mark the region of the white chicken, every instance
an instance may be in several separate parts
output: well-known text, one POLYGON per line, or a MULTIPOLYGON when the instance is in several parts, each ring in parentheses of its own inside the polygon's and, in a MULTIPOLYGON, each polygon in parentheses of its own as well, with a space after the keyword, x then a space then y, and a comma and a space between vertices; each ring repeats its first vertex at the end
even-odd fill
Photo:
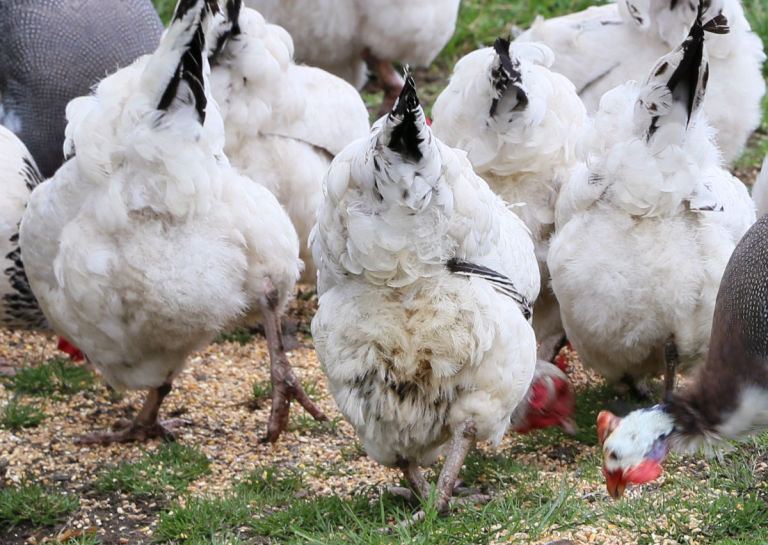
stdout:
POLYGON ((43 331, 51 331, 30 288, 21 259, 18 241, 19 224, 25 209, 30 193, 42 180, 34 160, 25 145, 9 130, 0 125, 0 185, 2 189, 2 198, 0 198, 0 255, 6 261, 3 265, 4 275, 0 276, 0 296, 2 300, 0 307, 0 324, 11 329, 29 329, 43 331))
MULTIPOLYGON (((3 189, 0 199, 0 254, 6 262, 2 268, 5 274, 0 281, 0 325, 12 330, 31 330, 48 333, 52 331, 30 287, 21 257, 18 239, 19 235, 19 223, 24 213, 30 193, 43 179, 29 150, 16 135, 4 127, 0 125, 0 185, 3 189)), ((82 353, 63 338, 59 338, 58 348, 68 354, 72 360, 79 361, 83 359, 82 353)), ((15 373, 14 367, 0 362, 0 374, 15 373)))
POLYGON ((510 204, 521 203, 515 210, 531 231, 541 272, 542 291, 536 301, 533 317, 534 330, 541 343, 539 358, 549 362, 554 358, 564 335, 558 304, 549 286, 549 273, 546 263, 550 237, 554 230, 555 203, 561 186, 578 162, 576 147, 588 122, 587 112, 568 78, 547 69, 554 61, 552 52, 545 46, 533 43, 513 43, 499 37, 492 48, 484 48, 468 54, 457 63, 449 84, 436 100, 432 111, 434 132, 445 144, 465 150, 475 170, 499 196, 510 204))
POLYGON ((158 422, 158 409, 191 352, 205 346, 220 329, 244 317, 263 317, 272 366, 273 407, 266 439, 274 441, 287 423, 290 398, 295 398, 317 418, 326 417, 309 400, 292 371, 282 349, 279 314, 299 274, 298 241, 290 220, 272 193, 236 172, 223 154, 224 129, 217 108, 209 94, 204 29, 216 4, 214 0, 181 0, 157 50, 101 81, 92 96, 78 98, 68 105, 67 147, 71 157, 51 179, 34 190, 21 223, 20 244, 30 283, 51 326, 81 347, 109 384, 118 389, 150 389, 144 404, 129 428, 115 433, 83 436, 82 442, 106 442, 169 436, 176 421, 158 422))
POLYGON ((260 11, 268 21, 284 26, 292 36, 296 47, 296 60, 321 67, 345 79, 360 89, 366 82, 366 65, 375 72, 385 91, 383 111, 390 109, 404 83, 389 61, 398 61, 416 67, 425 67, 430 64, 452 36, 455 28, 460 0, 423 0, 416 2, 405 0, 246 0, 246 4, 260 11))
POLYGON ((370 137, 353 142, 334 159, 325 182, 323 203, 313 235, 313 250, 318 268, 319 309, 311 324, 316 349, 329 381, 329 387, 343 415, 353 424, 368 454, 380 463, 401 468, 416 494, 428 499, 431 489, 418 467, 432 463, 447 448, 447 456, 437 484, 438 510, 448 509, 454 484, 467 451, 478 440, 500 441, 510 422, 511 413, 527 393, 536 361, 536 339, 528 320, 531 303, 539 291, 539 276, 531 238, 526 227, 473 171, 463 152, 447 147, 434 137, 427 124, 410 75, 393 110, 374 124, 370 137))
MULTIPOLYGON (((680 0, 619 0, 614 3, 589 8, 581 12, 546 20, 538 18, 531 28, 514 41, 544 42, 555 52, 556 59, 552 69, 565 75, 573 81, 579 94, 590 112, 596 111, 601 96, 608 90, 629 80, 639 80, 645 77, 656 60, 678 45, 687 34, 696 16, 697 3, 680 0)), ((736 158, 752 132, 759 124, 762 116, 761 99, 766 91, 761 69, 765 56, 761 39, 751 30, 739 0, 714 0, 722 9, 730 29, 730 33, 707 36, 706 40, 710 61, 711 75, 704 108, 710 123, 717 131, 717 143, 727 164, 736 158)))
MULTIPOLYGON (((605 94, 585 145, 586 162, 562 188, 556 210, 557 230, 550 247, 548 262, 566 333, 586 365, 599 371, 610 381, 639 378, 664 371, 666 392, 673 389, 677 356, 686 364, 698 363, 707 350, 715 298, 722 273, 736 243, 755 220, 754 206, 744 185, 721 167, 719 157, 701 108, 708 72, 702 25, 698 20, 681 46, 658 61, 644 84, 629 82, 605 94)), ((718 16, 704 26, 716 31, 721 20, 718 16)))
POLYGON ((315 284, 316 272, 307 243, 322 197, 321 182, 332 158, 348 143, 367 134, 369 127, 367 110, 357 91, 343 80, 318 68, 296 65, 292 60, 293 45, 289 34, 279 26, 267 24, 259 13, 249 8, 241 8, 241 0, 227 1, 226 12, 217 17, 218 22, 209 41, 212 48, 211 92, 220 107, 226 130, 225 153, 236 168, 269 189, 286 209, 299 236, 301 257, 305 264, 302 281, 315 284))

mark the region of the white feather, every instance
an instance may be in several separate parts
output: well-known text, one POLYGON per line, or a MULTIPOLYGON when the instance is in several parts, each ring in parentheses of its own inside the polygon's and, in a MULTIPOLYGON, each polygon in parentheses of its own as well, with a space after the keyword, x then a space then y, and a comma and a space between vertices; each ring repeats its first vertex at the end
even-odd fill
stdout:
MULTIPOLYGON (((543 286, 550 279, 546 263, 550 237, 554 230, 554 210, 559 190, 578 161, 576 149, 587 122, 586 111, 573 86, 566 78, 547 69, 554 59, 550 48, 538 43, 512 43, 509 54, 517 62, 528 103, 524 108, 506 111, 499 107, 494 117, 489 113, 496 94, 490 73, 498 64, 498 56, 492 48, 484 48, 468 54, 457 63, 448 86, 437 98, 432 111, 434 133, 449 145, 464 149, 475 170, 497 194, 510 203, 523 203, 516 211, 532 233, 543 286)), ((547 288, 540 295, 542 299, 534 313, 534 325, 539 340, 562 330, 557 302, 547 288)))
POLYGON ((229 40, 219 54, 212 72, 212 94, 220 104, 226 130, 225 152, 235 166, 251 178, 269 189, 286 209, 299 235, 302 259, 305 263, 303 281, 315 283, 316 272, 306 243, 321 200, 321 181, 333 156, 351 141, 366 134, 369 127, 367 110, 356 90, 339 78, 316 68, 293 64, 293 45, 289 34, 281 27, 267 23, 257 11, 243 7, 239 19, 241 33, 229 40))
POLYGON ((755 220, 754 209, 744 186, 720 166, 719 156, 711 138, 711 131, 701 111, 695 112, 687 128, 673 104, 656 122, 659 128, 649 138, 645 122, 638 122, 638 103, 653 94, 654 81, 644 86, 632 81, 605 93, 584 146, 585 165, 579 167, 560 193, 556 213, 557 230, 550 247, 548 262, 567 335, 587 366, 597 370, 612 382, 626 374, 638 378, 663 371, 662 351, 665 340, 672 334, 683 364, 699 363, 707 350, 716 295, 723 271, 738 240, 755 220), (715 203, 714 210, 696 210, 696 200, 715 203))
POLYGON ((320 67, 346 80, 359 89, 365 84, 367 77, 363 54, 366 50, 382 60, 396 61, 424 68, 431 63, 454 33, 460 0, 423 0, 416 2, 405 0, 315 0, 311 2, 291 0, 246 0, 246 4, 258 10, 271 22, 285 27, 290 33, 296 46, 296 60, 320 67))
MULTIPOLYGON (((298 240, 288 217, 269 191, 234 172, 223 153, 224 130, 215 102, 208 96, 205 121, 201 126, 194 106, 183 99, 165 111, 156 110, 169 76, 174 72, 184 48, 168 53, 180 43, 189 43, 196 20, 173 21, 155 55, 146 56, 102 81, 92 95, 71 102, 67 138, 77 153, 53 177, 33 192, 21 225, 22 255, 35 293, 52 327, 83 350, 112 386, 122 389, 155 388, 173 379, 181 370, 188 354, 209 342, 218 330, 251 313, 264 293, 267 277, 278 288, 281 305, 290 294, 299 272, 298 240), (178 35, 179 27, 187 34, 185 38, 178 35)), ((189 10, 199 18, 199 9, 189 10)))
MULTIPOLYGON (((669 9, 669 0, 620 0, 614 3, 591 7, 583 11, 547 20, 538 17, 529 30, 515 40, 545 42, 555 53, 556 59, 552 69, 570 78, 590 112, 596 111, 601 97, 606 91, 626 81, 643 79, 657 59, 682 42, 695 18, 689 2, 677 2, 675 9, 669 9), (643 19, 642 25, 628 12, 637 11, 643 19)), ((710 59, 710 77, 704 109, 711 124, 717 131, 717 143, 727 164, 736 158, 752 132, 759 125, 762 114, 761 99, 766 92, 761 70, 765 57, 761 40, 750 28, 739 0, 724 0, 722 7, 730 28, 729 34, 719 35, 707 33, 706 44, 710 59)))

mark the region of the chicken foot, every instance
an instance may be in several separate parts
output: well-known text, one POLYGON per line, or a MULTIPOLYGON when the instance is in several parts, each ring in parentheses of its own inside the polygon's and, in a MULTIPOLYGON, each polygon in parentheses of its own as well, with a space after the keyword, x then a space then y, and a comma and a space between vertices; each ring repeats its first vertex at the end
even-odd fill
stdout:
POLYGON ((410 502, 414 502, 421 498, 429 498, 430 492, 430 486, 418 465, 415 461, 399 459, 397 466, 403 473, 409 483, 410 488, 398 487, 392 486, 388 487, 388 491, 393 494, 403 497, 410 502))
MULTIPOLYGON (((436 493, 438 497, 436 508, 439 514, 446 513, 456 505, 464 505, 472 503, 484 503, 490 500, 490 496, 483 494, 471 494, 460 497, 454 497, 454 493, 461 489, 456 488, 459 483, 458 476, 462 465, 470 448, 474 445, 476 438, 476 424, 472 419, 468 419, 454 432, 445 461, 437 481, 436 493)), ((429 498, 429 487, 423 490, 423 485, 419 485, 417 480, 411 482, 411 466, 407 467, 406 478, 410 481, 415 490, 419 490, 423 498, 429 498)), ((423 508, 410 519, 400 523, 402 525, 407 525, 424 520, 426 515, 423 508)))
POLYGON ((270 280, 266 279, 267 288, 260 302, 271 365, 270 372, 273 389, 271 412, 266 436, 261 439, 262 442, 275 442, 288 424, 291 399, 297 400, 312 417, 319 421, 327 421, 328 417, 309 398, 295 374, 288 360, 284 349, 278 305, 279 298, 277 290, 270 280))
POLYGON ((178 427, 191 424, 188 420, 176 418, 160 422, 158 420, 159 409, 164 399, 168 394, 173 386, 168 382, 157 388, 150 389, 145 399, 143 406, 130 425, 125 429, 117 432, 100 434, 96 433, 83 435, 74 441, 80 444, 107 444, 116 442, 139 441, 143 442, 152 438, 161 437, 169 442, 176 439, 173 430, 178 427))

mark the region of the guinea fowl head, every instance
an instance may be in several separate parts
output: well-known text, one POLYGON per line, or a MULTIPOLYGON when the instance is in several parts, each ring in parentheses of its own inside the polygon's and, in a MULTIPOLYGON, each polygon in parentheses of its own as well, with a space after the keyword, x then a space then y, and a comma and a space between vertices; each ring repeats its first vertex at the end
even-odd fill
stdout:
POLYGON ((671 435, 674 430, 674 424, 672 418, 666 411, 662 404, 653 407, 634 411, 622 419, 607 411, 600 411, 597 420, 597 428, 598 438, 602 446, 604 458, 603 473, 606 478, 606 484, 609 494, 615 499, 620 499, 628 483, 641 484, 657 478, 662 474, 662 463, 668 455, 671 435))
POLYGON ((535 374, 527 395, 513 415, 512 420, 512 428, 519 433, 527 433, 537 429, 559 426, 568 434, 574 434, 578 429, 572 418, 575 410, 575 398, 570 381, 563 371, 551 363, 539 360, 536 366, 535 374))

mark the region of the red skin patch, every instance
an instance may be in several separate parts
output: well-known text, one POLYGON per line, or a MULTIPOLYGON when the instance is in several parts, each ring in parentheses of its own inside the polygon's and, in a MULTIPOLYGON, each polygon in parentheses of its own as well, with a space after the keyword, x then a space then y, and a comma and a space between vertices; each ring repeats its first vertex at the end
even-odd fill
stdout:
POLYGON ((598 414, 597 421, 597 431, 599 442, 602 445, 607 437, 616 429, 622 420, 609 411, 603 410, 598 414))
POLYGON ((61 351, 69 355, 72 361, 84 361, 84 354, 76 347, 70 343, 63 337, 59 337, 57 348, 61 351))
POLYGON ((520 433, 527 433, 537 429, 542 429, 558 425, 570 433, 574 426, 571 420, 574 410, 574 397, 568 382, 560 378, 546 377, 538 380, 532 387, 529 402, 529 410, 525 419, 515 430, 520 433), (551 395, 551 390, 547 387, 546 380, 551 380, 554 387, 554 395, 551 395))
POLYGON ((617 499, 621 498, 628 483, 641 484, 654 480, 660 476, 663 470, 660 462, 646 458, 642 462, 626 470, 619 469, 611 471, 604 466, 602 471, 606 479, 606 486, 608 491, 612 498, 617 499))

